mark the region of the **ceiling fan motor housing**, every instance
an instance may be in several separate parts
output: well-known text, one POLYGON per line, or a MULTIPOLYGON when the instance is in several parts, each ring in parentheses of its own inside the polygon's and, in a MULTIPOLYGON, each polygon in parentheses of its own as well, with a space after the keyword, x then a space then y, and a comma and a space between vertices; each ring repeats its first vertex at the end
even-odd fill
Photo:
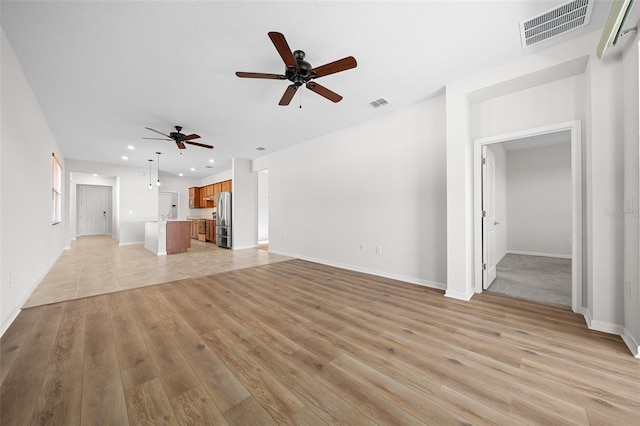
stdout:
POLYGON ((292 53, 298 65, 298 70, 292 68, 288 68, 285 73, 286 78, 297 86, 300 86, 308 82, 315 77, 314 73, 312 71, 312 66, 308 62, 304 61, 305 52, 301 50, 297 50, 292 53))

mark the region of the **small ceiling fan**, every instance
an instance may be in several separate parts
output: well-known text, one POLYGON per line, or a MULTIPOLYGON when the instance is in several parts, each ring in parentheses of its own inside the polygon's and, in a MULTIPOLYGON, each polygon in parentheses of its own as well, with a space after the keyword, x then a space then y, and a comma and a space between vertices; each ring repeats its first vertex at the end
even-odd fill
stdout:
POLYGON ((174 141, 179 149, 186 149, 185 143, 205 148, 211 149, 215 148, 213 146, 196 142, 194 142, 191 140, 200 138, 198 134, 185 135, 181 133, 182 127, 180 126, 175 126, 176 132, 170 132, 169 135, 154 129, 148 127, 144 127, 147 129, 166 137, 164 138, 152 138, 144 137, 141 139, 144 139, 174 141))
POLYGON ((311 80, 353 68, 357 66, 355 58, 351 56, 314 68, 309 63, 304 60, 305 56, 305 52, 297 50, 292 53, 283 34, 276 32, 269 32, 268 35, 286 65, 286 69, 284 74, 275 74, 244 72, 236 72, 236 76, 243 78, 274 79, 283 80, 289 80, 292 84, 288 86, 278 105, 284 106, 289 105, 298 88, 303 84, 310 90, 336 103, 342 100, 342 96, 311 80))

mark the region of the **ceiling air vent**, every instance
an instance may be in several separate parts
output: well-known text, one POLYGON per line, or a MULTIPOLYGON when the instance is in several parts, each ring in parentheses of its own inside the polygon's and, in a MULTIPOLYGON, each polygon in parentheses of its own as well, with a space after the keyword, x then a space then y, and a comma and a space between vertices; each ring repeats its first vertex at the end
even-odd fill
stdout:
POLYGON ((388 104, 389 103, 386 99, 382 98, 381 98, 379 99, 378 99, 369 103, 372 107, 377 108, 388 104))
POLYGON ((526 48, 586 25, 589 23, 592 10, 595 0, 574 0, 565 3, 555 8, 520 23, 520 28, 522 44, 523 48, 526 48))

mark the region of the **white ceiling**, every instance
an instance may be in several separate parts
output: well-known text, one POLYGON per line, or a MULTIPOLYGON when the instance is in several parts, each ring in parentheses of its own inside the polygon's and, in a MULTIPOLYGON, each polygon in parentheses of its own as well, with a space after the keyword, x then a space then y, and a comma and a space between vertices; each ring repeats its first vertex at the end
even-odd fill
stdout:
POLYGON ((157 151, 162 151, 161 169, 167 173, 204 177, 229 168, 231 157, 252 159, 355 124, 443 93, 445 84, 604 26, 611 5, 609 1, 596 1, 590 25, 533 48, 521 49, 518 23, 564 2, 560 1, 366 1, 141 1, 1 1, 0 16, 2 27, 12 45, 53 132, 68 159, 130 165, 146 169, 157 151), (291 48, 305 50, 306 60, 316 67, 352 54, 358 61, 358 68, 321 78, 318 82, 345 97, 337 105, 305 89, 286 107, 277 106, 288 81, 239 79, 234 71, 283 73, 285 67, 266 33, 277 30, 285 35, 291 48), (201 142, 216 146, 213 151, 191 146, 180 152, 172 142, 142 140, 154 136, 145 126, 169 133, 174 125, 183 125, 183 134, 199 133, 201 142), (376 110, 368 103, 384 96, 391 104, 376 110), (214 168, 206 168, 209 159, 215 159, 214 168), (266 151, 254 150, 261 145, 266 151))

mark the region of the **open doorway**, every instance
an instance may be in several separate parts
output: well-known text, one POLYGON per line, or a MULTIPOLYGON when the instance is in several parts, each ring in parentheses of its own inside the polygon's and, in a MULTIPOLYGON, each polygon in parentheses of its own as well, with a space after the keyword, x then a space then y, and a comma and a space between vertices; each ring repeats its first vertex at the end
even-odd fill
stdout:
POLYGON ((174 220, 179 218, 179 213, 178 209, 179 201, 179 192, 160 191, 158 194, 158 208, 159 220, 165 221, 168 220, 174 220))
POLYGON ((484 147, 483 200, 483 242, 486 268, 483 278, 483 289, 489 292, 542 303, 571 307, 571 233, 572 228, 571 205, 571 151, 569 130, 553 133, 487 145, 484 147))
POLYGON ((578 121, 487 138, 475 141, 474 154, 476 160, 474 190, 474 201, 478 214, 475 224, 476 283, 476 292, 487 291, 538 302, 571 307, 576 312, 582 297, 581 267, 581 235, 582 223, 580 153, 580 124, 578 121))
POLYGON ((269 173, 268 169, 258 171, 258 248, 264 250, 268 250, 269 244, 269 173))

